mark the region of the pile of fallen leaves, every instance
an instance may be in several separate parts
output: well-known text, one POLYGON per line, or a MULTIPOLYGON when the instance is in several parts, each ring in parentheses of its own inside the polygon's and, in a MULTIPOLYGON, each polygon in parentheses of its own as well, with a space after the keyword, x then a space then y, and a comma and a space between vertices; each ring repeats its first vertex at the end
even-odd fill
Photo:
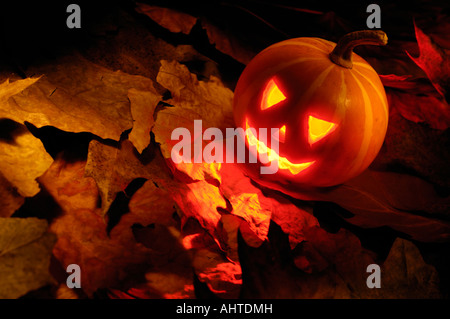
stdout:
MULTIPOLYGON (((358 177, 340 186, 321 191, 299 191, 255 183, 235 164, 175 163, 170 159, 172 130, 180 126, 193 130, 194 119, 203 119, 203 127, 234 127, 232 112, 233 87, 243 67, 261 48, 291 34, 286 28, 263 18, 264 8, 257 10, 250 0, 239 5, 233 2, 212 5, 199 11, 131 2, 123 6, 112 5, 97 25, 89 29, 93 44, 65 51, 55 57, 24 62, 8 59, 0 79, 0 298, 34 297, 45 298, 449 298, 450 200, 449 141, 450 39, 446 31, 450 26, 449 16, 432 7, 440 23, 417 19, 412 35, 394 28, 389 47, 360 51, 380 74, 388 96, 390 107, 390 122, 385 144, 372 166, 358 177), (236 24, 244 12, 250 28, 238 33, 213 15, 221 9, 237 11, 236 24), (368 289, 366 266, 378 263, 382 270, 382 289, 368 289), (72 263, 81 267, 81 289, 67 289, 65 270, 72 263)), ((334 36, 354 27, 345 15, 315 7, 301 8, 266 4, 270 10, 281 10, 316 23, 318 32, 295 30, 294 36, 334 36)))

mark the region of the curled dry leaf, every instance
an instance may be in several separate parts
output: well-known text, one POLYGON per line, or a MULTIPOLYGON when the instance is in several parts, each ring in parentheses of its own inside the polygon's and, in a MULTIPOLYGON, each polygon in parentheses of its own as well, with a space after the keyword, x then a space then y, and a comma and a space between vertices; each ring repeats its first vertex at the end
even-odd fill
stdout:
POLYGON ((55 243, 55 236, 47 232, 48 225, 46 221, 35 218, 0 218, 0 299, 7 299, 18 298, 33 290, 40 288, 48 284, 53 284, 54 280, 49 271, 52 248, 55 243))
POLYGON ((137 2, 136 4, 137 6, 136 11, 140 13, 145 14, 158 24, 172 32, 177 33, 181 32, 185 34, 189 34, 196 23, 198 19, 186 13, 167 8, 159 7, 137 2))
POLYGON ((2 104, 0 116, 8 118, 21 123, 27 121, 38 127, 50 125, 69 132, 90 132, 102 138, 118 140, 123 131, 131 128, 133 124, 130 109, 130 103, 127 98, 128 90, 132 88, 142 91, 151 91, 153 87, 151 80, 140 76, 131 75, 118 71, 114 72, 99 66, 77 55, 64 57, 49 64, 27 70, 31 74, 44 75, 40 80, 2 104))
POLYGON ((0 153, 0 173, 18 192, 22 197, 31 197, 35 195, 39 192, 39 187, 35 179, 44 173, 49 167, 53 161, 51 157, 46 151, 41 141, 32 135, 25 126, 9 120, 0 120, 0 124, 2 127, 2 131, 0 134, 0 147, 2 151, 0 153))

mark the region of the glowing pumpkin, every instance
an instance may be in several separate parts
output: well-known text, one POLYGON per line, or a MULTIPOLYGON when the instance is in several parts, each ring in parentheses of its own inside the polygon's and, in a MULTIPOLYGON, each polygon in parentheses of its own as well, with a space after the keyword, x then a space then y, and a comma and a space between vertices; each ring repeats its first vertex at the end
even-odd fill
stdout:
POLYGON ((268 152, 270 160, 278 160, 278 173, 271 175, 261 175, 258 168, 262 163, 244 165, 250 175, 259 178, 276 180, 286 184, 293 184, 311 187, 324 187, 336 185, 358 175, 372 163, 383 143, 388 125, 388 106, 384 88, 375 70, 363 59, 352 51, 356 45, 367 44, 385 45, 388 39, 384 32, 370 30, 353 32, 343 37, 337 44, 320 38, 296 38, 274 44, 260 53, 247 65, 236 86, 233 104, 236 125, 245 129, 250 128, 279 128, 279 153, 270 150, 270 145, 262 144, 255 135, 247 130, 246 140, 247 146, 257 144, 259 153, 268 152))

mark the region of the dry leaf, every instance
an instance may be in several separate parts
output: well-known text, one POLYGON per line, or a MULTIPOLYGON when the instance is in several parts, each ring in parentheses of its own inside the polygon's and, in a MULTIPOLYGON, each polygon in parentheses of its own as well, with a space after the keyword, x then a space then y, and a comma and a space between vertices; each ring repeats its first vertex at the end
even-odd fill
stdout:
POLYGON ((230 56, 239 62, 246 65, 259 52, 255 52, 250 46, 246 45, 240 41, 233 35, 219 28, 208 20, 206 19, 201 19, 202 28, 206 30, 207 35, 211 44, 215 45, 216 49, 225 54, 230 56))
POLYGON ((190 34, 191 30, 196 23, 197 22, 197 18, 185 13, 167 8, 159 7, 137 2, 136 4, 137 6, 136 11, 140 13, 145 14, 158 24, 172 32, 177 33, 181 32, 185 34, 190 34))
POLYGON ((227 260, 224 257, 220 252, 209 249, 200 249, 195 252, 193 260, 193 266, 200 281, 206 283, 210 291, 220 298, 235 299, 239 297, 241 284, 242 284, 241 273, 241 269, 239 263, 234 263, 227 260))
MULTIPOLYGON (((288 236, 282 232, 278 225, 271 223, 268 238, 263 244, 256 248, 248 246, 243 240, 239 240, 240 260, 242 271, 242 279, 241 298, 288 299, 318 299, 349 298, 351 294, 351 289, 346 281, 335 270, 333 262, 325 262, 325 266, 312 273, 308 273, 296 267, 292 258, 292 254, 289 247, 288 236)), ((345 249, 348 237, 337 236, 341 241, 333 242, 336 237, 322 238, 315 244, 319 246, 323 245, 325 249, 332 250, 334 247, 338 251, 332 251, 331 257, 339 255, 341 249, 345 249)), ((354 255, 360 253, 352 251, 352 255, 342 255, 342 258, 357 259, 354 255)), ((312 262, 312 256, 304 251, 302 252, 312 262)), ((358 269, 358 274, 366 270, 358 269)), ((355 272, 356 268, 346 270, 355 272)), ((301 245, 309 244, 304 241, 301 245)), ((312 228, 320 230, 317 226, 312 228)), ((347 264, 352 266, 352 261, 347 264)))
POLYGON ((449 139, 449 130, 444 131, 432 129, 423 124, 417 124, 405 119, 395 107, 390 112, 389 124, 387 134, 383 146, 375 160, 374 165, 381 168, 395 166, 399 164, 411 170, 434 184, 444 187, 450 187, 450 168, 447 164, 450 160, 450 148, 447 147, 449 139))
POLYGON ((207 181, 198 181, 193 183, 185 184, 181 182, 173 182, 169 184, 162 184, 163 188, 169 192, 181 211, 183 212, 183 218, 184 224, 189 218, 193 218, 197 220, 202 228, 206 230, 216 241, 219 247, 221 246, 218 231, 218 227, 221 216, 218 210, 218 208, 226 209, 226 202, 225 200, 219 191, 218 187, 208 183, 207 181))
POLYGON ((40 220, 36 218, 0 218, 0 299, 10 299, 20 297, 31 291, 55 282, 49 272, 50 260, 52 248, 55 242, 54 235, 47 233, 48 223, 44 220, 40 220))
MULTIPOLYGON (((174 110, 181 108, 192 112, 195 119, 201 119, 205 128, 210 127, 224 128, 229 127, 233 127, 233 117, 232 106, 233 92, 229 89, 225 87, 219 79, 213 76, 206 82, 198 80, 196 75, 190 73, 187 67, 175 61, 169 62, 162 59, 160 70, 157 77, 157 82, 172 92, 172 98, 165 102, 178 107, 174 110)), ((175 122, 173 127, 177 127, 175 122)))
POLYGON ((25 89, 34 84, 40 78, 27 78, 22 80, 18 80, 11 82, 8 79, 0 85, 0 118, 8 118, 7 113, 8 115, 8 102, 9 98, 21 92, 25 89))
POLYGON ((411 59, 423 70, 424 70, 430 80, 438 92, 444 97, 448 98, 448 91, 450 87, 450 58, 449 60, 450 50, 441 47, 437 44, 419 28, 415 24, 415 29, 416 37, 420 52, 420 56, 416 59, 410 55, 411 59))
POLYGON ((20 195, 26 197, 31 197, 37 194, 40 190, 38 184, 35 179, 41 175, 46 171, 53 161, 51 157, 46 151, 41 141, 32 135, 25 126, 17 123, 5 120, 0 120, 1 125, 8 130, 1 133, 0 140, 0 145, 2 152, 0 152, 0 172, 10 183, 14 187, 15 187, 20 195))
MULTIPOLYGON (((94 180, 89 177, 84 177, 85 169, 85 162, 66 163, 59 158, 39 180, 59 205, 62 211, 51 223, 50 230, 57 235, 58 239, 53 251, 54 255, 61 263, 64 268, 73 263, 78 264, 81 269, 81 288, 90 297, 98 288, 119 287, 127 279, 144 273, 152 262, 153 252, 134 240, 131 227, 134 223, 132 215, 125 215, 108 236, 106 229, 106 225, 100 215, 100 210, 97 206, 98 198, 98 191, 94 180)), ((154 210, 169 208, 172 214, 172 204, 160 200, 155 202, 154 210)), ((136 217, 136 223, 145 222, 140 215, 136 217)), ((158 198, 158 192, 154 195, 158 198)))
POLYGON ((392 247, 388 257, 381 267, 381 289, 374 289, 373 293, 376 297, 381 298, 404 299, 429 298, 433 299, 442 298, 439 287, 439 278, 436 269, 432 266, 425 263, 418 248, 411 242, 403 239, 397 238, 392 247))
POLYGON ((355 215, 346 221, 365 228, 372 228, 386 226, 409 235, 415 240, 427 242, 441 242, 450 239, 450 223, 442 219, 438 219, 436 215, 423 216, 415 211, 407 211, 412 207, 418 207, 425 210, 429 207, 423 202, 433 205, 438 197, 431 189, 431 185, 415 177, 396 173, 383 173, 367 170, 362 174, 342 185, 325 189, 309 190, 281 185, 275 181, 257 180, 261 185, 275 189, 302 200, 325 201, 334 202, 355 215), (429 197, 431 191, 433 196, 429 197), (389 189, 389 193, 385 190, 389 189))
POLYGON ((432 94, 426 95, 395 90, 387 90, 387 96, 389 105, 398 109, 402 116, 407 119, 416 123, 424 122, 429 124, 432 128, 444 130, 450 127, 450 107, 446 101, 437 94, 432 94))
POLYGON ((137 178, 157 179, 161 175, 165 177, 164 172, 164 168, 158 165, 164 164, 164 162, 158 163, 154 162, 150 162, 147 166, 142 163, 138 157, 137 151, 129 140, 122 141, 118 147, 108 145, 92 139, 89 145, 88 157, 86 167, 86 176, 92 177, 96 181, 102 200, 101 216, 105 216, 108 210, 115 198, 118 192, 124 191, 130 182, 137 178))
POLYGON ((75 132, 90 132, 105 139, 119 140, 121 133, 132 127, 132 118, 130 110, 130 103, 127 98, 128 90, 132 88, 142 91, 151 91, 153 87, 152 80, 139 76, 131 75, 118 71, 114 72, 90 62, 78 55, 64 57, 50 64, 30 69, 27 73, 45 75, 40 80, 21 93, 16 95, 9 99, 7 104, 1 108, 0 117, 5 117, 21 123, 27 121, 38 127, 49 125, 56 127, 64 131, 75 132))
POLYGON ((130 89, 128 93, 128 97, 130 100, 131 113, 133 118, 133 128, 129 135, 129 139, 140 153, 150 144, 150 131, 154 124, 154 111, 162 96, 155 91, 157 90, 147 91, 139 91, 135 89, 130 89))
POLYGON ((1 208, 0 213, 0 217, 10 217, 17 209, 21 207, 25 200, 17 191, 17 190, 0 172, 0 206, 1 208))

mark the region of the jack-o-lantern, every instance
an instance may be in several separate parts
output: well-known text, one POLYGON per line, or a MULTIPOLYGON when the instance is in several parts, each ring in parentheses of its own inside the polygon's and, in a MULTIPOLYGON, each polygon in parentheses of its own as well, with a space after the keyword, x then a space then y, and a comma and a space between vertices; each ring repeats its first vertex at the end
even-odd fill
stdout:
POLYGON ((247 129, 246 147, 257 145, 257 155, 271 154, 271 160, 278 160, 278 171, 272 175, 261 175, 259 167, 266 164, 244 164, 247 171, 255 178, 308 187, 326 187, 340 184, 359 174, 371 164, 383 144, 388 124, 388 106, 384 88, 376 71, 362 58, 352 51, 355 46, 363 44, 383 45, 387 43, 387 35, 381 31, 368 30, 353 32, 343 37, 337 44, 320 38, 296 38, 277 43, 260 52, 245 68, 236 86, 233 104, 236 125, 245 129, 254 128, 257 133, 260 128, 279 128, 279 149, 278 154, 247 129))

